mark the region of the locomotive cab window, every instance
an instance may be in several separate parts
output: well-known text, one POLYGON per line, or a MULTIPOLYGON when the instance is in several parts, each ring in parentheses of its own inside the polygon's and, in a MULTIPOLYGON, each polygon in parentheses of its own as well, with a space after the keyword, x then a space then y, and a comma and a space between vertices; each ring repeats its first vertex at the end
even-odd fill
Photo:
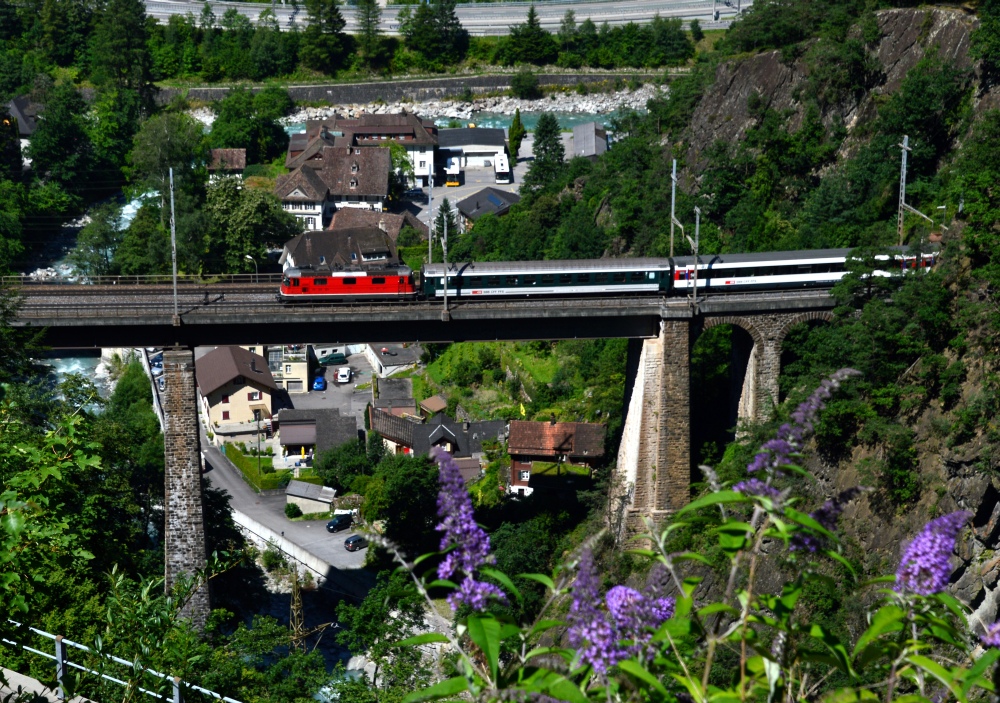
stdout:
POLYGON ((386 281, 386 279, 382 277, 376 277, 371 279, 371 281, 373 285, 384 285, 386 281))
POLYGON ((322 286, 327 285, 328 282, 326 278, 317 278, 312 282, 317 286, 322 286))

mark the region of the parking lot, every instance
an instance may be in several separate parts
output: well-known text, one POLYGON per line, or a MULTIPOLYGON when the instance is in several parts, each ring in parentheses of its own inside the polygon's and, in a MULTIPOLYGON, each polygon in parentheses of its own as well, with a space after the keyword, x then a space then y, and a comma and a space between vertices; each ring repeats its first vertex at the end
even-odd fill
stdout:
MULTIPOLYGON (((327 382, 326 391, 310 391, 306 393, 282 394, 282 403, 288 402, 296 409, 314 409, 337 408, 342 416, 355 415, 359 429, 363 427, 363 417, 364 411, 371 399, 370 385, 372 378, 372 368, 364 353, 349 355, 347 364, 319 368, 327 382), (352 380, 345 384, 338 384, 335 379, 338 369, 345 365, 352 369, 352 380), (367 386, 359 390, 358 386, 367 386)), ((280 407, 289 407, 287 404, 280 407)))

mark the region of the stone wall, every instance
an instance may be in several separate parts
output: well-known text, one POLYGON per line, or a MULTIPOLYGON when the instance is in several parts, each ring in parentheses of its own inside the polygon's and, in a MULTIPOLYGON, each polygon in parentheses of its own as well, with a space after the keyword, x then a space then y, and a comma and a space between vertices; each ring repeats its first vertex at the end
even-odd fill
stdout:
MULTIPOLYGON (((163 363, 166 386, 164 393, 164 411, 166 428, 164 434, 165 458, 165 569, 166 588, 170 588, 181 575, 194 573, 206 567, 205 531, 203 518, 201 462, 193 351, 189 349, 166 349, 163 353, 163 363)), ((182 612, 199 630, 203 627, 209 611, 208 585, 203 585, 193 595, 182 612)))
MULTIPOLYGON (((510 89, 511 74, 492 74, 488 75, 412 80, 302 86, 287 86, 288 94, 295 102, 324 102, 334 105, 374 103, 378 101, 395 102, 407 100, 416 102, 458 96, 467 89, 479 94, 504 92, 510 89)), ((663 74, 624 73, 620 74, 541 74, 537 77, 542 86, 574 86, 579 83, 592 84, 634 79, 645 81, 661 79, 663 74)), ((165 104, 180 95, 185 95, 189 98, 208 102, 223 99, 229 90, 228 86, 183 89, 165 88, 158 91, 157 102, 165 104)))

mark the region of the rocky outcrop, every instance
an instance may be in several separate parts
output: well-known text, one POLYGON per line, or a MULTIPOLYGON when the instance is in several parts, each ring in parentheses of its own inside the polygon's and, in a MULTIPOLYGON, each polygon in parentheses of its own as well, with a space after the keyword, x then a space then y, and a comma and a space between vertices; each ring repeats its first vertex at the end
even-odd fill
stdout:
MULTIPOLYGON (((703 152, 717 140, 732 143, 739 141, 755 122, 748 108, 748 98, 756 92, 771 109, 792 112, 791 128, 797 128, 805 107, 797 98, 808 77, 808 67, 804 58, 786 61, 780 51, 771 51, 719 64, 713 81, 695 111, 687 136, 687 163, 696 174, 704 168, 703 152)), ((974 69, 969 53, 971 31, 979 24, 976 17, 958 9, 897 9, 881 11, 877 15, 881 38, 872 49, 881 71, 878 84, 859 101, 852 100, 828 108, 824 118, 828 123, 838 118, 850 132, 874 117, 880 100, 898 90, 907 72, 930 52, 961 68, 974 69)), ((1000 106, 1000 90, 995 89, 976 96, 975 109, 980 110, 1000 106)))

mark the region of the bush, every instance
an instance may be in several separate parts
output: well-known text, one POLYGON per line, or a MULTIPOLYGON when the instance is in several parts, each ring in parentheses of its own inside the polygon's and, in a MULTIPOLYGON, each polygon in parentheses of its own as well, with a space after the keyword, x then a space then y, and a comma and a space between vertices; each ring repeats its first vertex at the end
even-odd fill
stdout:
POLYGON ((533 72, 525 68, 521 68, 511 79, 511 93, 516 97, 522 99, 537 99, 542 97, 542 93, 537 76, 533 72))
POLYGON ((266 571, 271 572, 278 568, 283 567, 286 563, 284 556, 275 544, 269 544, 267 549, 261 554, 261 561, 266 571))
POLYGON ((290 518, 294 518, 301 517, 303 514, 301 508, 297 504, 293 503, 286 503, 284 510, 286 517, 290 518))

